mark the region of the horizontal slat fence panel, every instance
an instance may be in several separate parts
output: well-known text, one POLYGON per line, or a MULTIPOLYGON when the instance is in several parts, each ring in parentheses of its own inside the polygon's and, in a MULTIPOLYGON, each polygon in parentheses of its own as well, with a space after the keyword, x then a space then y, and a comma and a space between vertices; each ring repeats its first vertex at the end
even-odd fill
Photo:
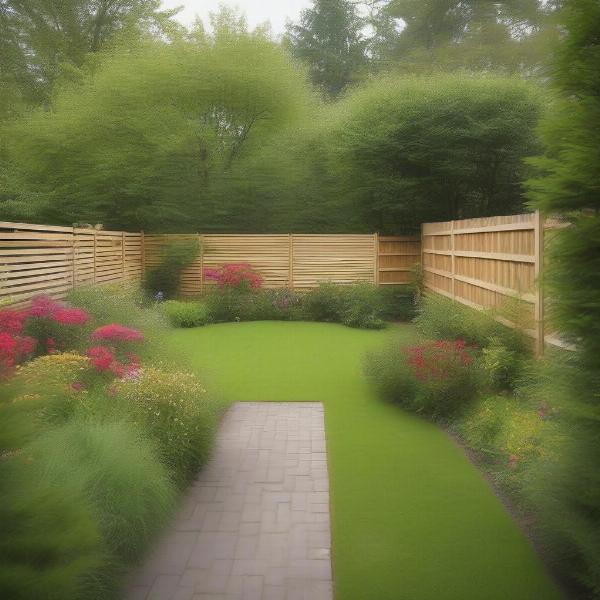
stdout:
POLYGON ((23 305, 37 295, 44 294, 59 299, 64 298, 70 289, 76 286, 131 280, 141 281, 143 234, 32 224, 0 222, 0 303, 18 306, 23 305))
POLYGON ((306 289, 315 287, 324 282, 330 282, 342 284, 348 284, 360 281, 376 283, 376 263, 377 245, 376 236, 370 235, 292 235, 292 241, 293 287, 297 289, 306 289))
POLYGON ((544 265, 545 231, 560 225, 553 221, 544 222, 539 213, 480 218, 436 223, 422 224, 422 262, 425 288, 477 309, 497 309, 508 316, 498 318, 510 326, 516 326, 509 313, 514 310, 518 315, 520 326, 535 339, 538 353, 542 353, 545 343, 565 346, 556 335, 549 331, 544 319, 544 297, 539 282, 544 265))
POLYGON ((181 292, 187 296, 197 295, 213 284, 203 278, 204 270, 208 268, 218 268, 230 263, 247 263, 263 276, 265 288, 291 287, 299 290, 315 287, 320 283, 328 281, 345 284, 361 281, 377 282, 377 235, 333 234, 329 235, 311 234, 193 234, 189 235, 167 234, 162 235, 146 235, 144 241, 145 267, 152 268, 159 264, 166 245, 170 242, 194 239, 200 240, 201 253, 192 266, 183 273, 181 292))

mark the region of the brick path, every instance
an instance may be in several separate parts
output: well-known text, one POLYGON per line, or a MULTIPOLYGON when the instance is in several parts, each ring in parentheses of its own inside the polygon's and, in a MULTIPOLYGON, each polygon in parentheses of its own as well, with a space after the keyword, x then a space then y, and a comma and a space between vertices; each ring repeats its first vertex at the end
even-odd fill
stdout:
POLYGON ((331 600, 333 595, 330 555, 330 517, 323 409, 320 403, 237 403, 229 410, 222 425, 213 457, 192 488, 172 528, 146 563, 130 578, 126 600, 331 600))

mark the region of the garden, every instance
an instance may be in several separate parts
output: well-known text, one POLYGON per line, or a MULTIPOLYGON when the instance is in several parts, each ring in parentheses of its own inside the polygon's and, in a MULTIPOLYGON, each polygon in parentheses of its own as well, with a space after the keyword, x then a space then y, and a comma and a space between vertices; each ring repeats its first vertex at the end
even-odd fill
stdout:
MULTIPOLYGON (((309 293, 263 289, 261 276, 246 264, 229 264, 205 274, 216 286, 199 300, 166 299, 151 286, 177 280, 180 274, 169 258, 146 279, 147 290, 121 284, 75 289, 64 303, 40 295, 26 309, 1 310, 3 383, 2 436, 4 503, 2 591, 9 597, 108 598, 118 595, 129 568, 142 560, 181 503, 181 497, 209 456, 221 415, 233 401, 324 402, 330 473, 335 592, 339 598, 393 598, 400 588, 410 597, 433 598, 443 588, 447 598, 474 597, 484 590, 487 598, 558 598, 562 595, 522 529, 527 515, 554 508, 545 505, 542 474, 570 438, 558 406, 547 403, 543 386, 558 385, 555 374, 549 381, 532 355, 531 342, 491 317, 431 296, 415 304, 414 289, 392 294, 365 282, 346 287, 325 283, 309 293), (471 463, 461 444, 478 455, 471 463)), ((166 256, 185 256, 180 246, 166 256)))
POLYGON ((600 150, 600 6, 597 0, 370 0, 313 0, 248 3, 248 16, 229 6, 169 0, 0 1, 0 597, 12 600, 505 600, 600 599, 600 150))

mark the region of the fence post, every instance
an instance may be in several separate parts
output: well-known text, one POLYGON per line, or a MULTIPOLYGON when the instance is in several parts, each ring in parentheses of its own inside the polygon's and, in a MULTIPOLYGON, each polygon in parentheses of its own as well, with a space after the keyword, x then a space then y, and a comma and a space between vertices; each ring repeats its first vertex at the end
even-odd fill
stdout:
POLYGON ((125 280, 125 245, 126 235, 124 231, 121 232, 122 254, 122 280, 125 280))
POLYGON ((455 222, 453 219, 451 222, 451 261, 452 283, 451 281, 452 297, 454 301, 456 297, 455 285, 456 281, 455 277, 456 273, 455 250, 455 236, 454 234, 455 222))
POLYGON ((72 244, 72 288, 74 289, 76 285, 76 249, 75 230, 75 226, 72 229, 72 240, 71 238, 72 244))
POLYGON ((96 267, 96 256, 97 252, 96 247, 96 238, 97 234, 96 230, 93 230, 93 284, 97 284, 96 267))
POLYGON ((535 301, 534 309, 535 313, 536 353, 538 357, 544 355, 545 345, 544 306, 544 295, 542 278, 544 266, 544 219, 539 211, 536 211, 534 216, 535 222, 534 234, 535 242, 534 253, 535 251, 535 259, 534 270, 536 286, 535 301))
POLYGON ((288 279, 288 287, 293 290, 294 288, 294 271, 293 267, 294 255, 293 249, 294 247, 293 238, 293 234, 288 234, 289 250, 288 252, 289 256, 288 279))
POLYGON ((198 235, 200 250, 200 290, 200 295, 202 295, 204 290, 204 236, 201 234, 196 234, 198 235))
POLYGON ((140 239, 141 247, 140 245, 141 257, 141 274, 140 279, 143 281, 145 274, 145 237, 144 232, 145 231, 141 230, 140 235, 141 235, 140 239))
POLYGON ((374 284, 379 285, 380 276, 379 265, 379 236, 378 232, 373 234, 374 250, 374 284))

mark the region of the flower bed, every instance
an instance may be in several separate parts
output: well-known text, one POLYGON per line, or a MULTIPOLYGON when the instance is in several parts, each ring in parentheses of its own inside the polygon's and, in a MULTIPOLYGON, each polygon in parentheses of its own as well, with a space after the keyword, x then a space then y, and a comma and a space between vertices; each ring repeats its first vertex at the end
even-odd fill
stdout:
POLYGON ((134 300, 135 295, 119 287, 77 291, 85 307, 59 302, 44 296, 33 299, 28 309, 0 311, 0 551, 4 559, 0 568, 0 597, 42 597, 51 599, 110 598, 118 595, 119 576, 131 561, 136 560, 172 510, 176 494, 189 482, 208 455, 220 410, 196 376, 171 366, 156 333, 161 331, 160 317, 134 300), (134 325, 118 322, 125 315, 134 325), (27 581, 28 591, 23 596, 22 582, 27 581))

